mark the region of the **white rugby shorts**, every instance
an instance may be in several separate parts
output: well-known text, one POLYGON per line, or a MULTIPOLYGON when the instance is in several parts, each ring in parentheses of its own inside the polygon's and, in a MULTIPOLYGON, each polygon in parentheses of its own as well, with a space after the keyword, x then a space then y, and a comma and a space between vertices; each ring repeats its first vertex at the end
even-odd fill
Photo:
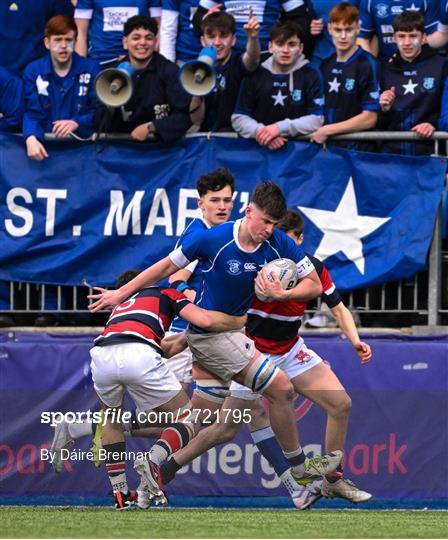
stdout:
POLYGON ((125 391, 129 393, 139 411, 148 411, 158 407, 172 399, 181 390, 181 386, 175 375, 171 372, 155 349, 148 345, 136 342, 132 343, 115 344, 101 347, 95 346, 90 350, 91 360, 91 368, 94 387, 101 401, 108 407, 118 407, 122 405, 123 398, 125 391))
MULTIPOLYGON (((299 337, 299 339, 292 349, 282 355, 267 355, 270 359, 274 361, 275 365, 287 375, 290 380, 305 372, 323 361, 319 355, 305 345, 303 338, 299 337)), ((234 381, 230 385, 231 396, 237 398, 247 400, 253 400, 259 398, 260 394, 254 392, 248 388, 234 381)))
MULTIPOLYGON (((170 370, 176 377, 181 383, 191 383, 193 379, 192 376, 192 372, 193 356, 188 346, 185 350, 177 354, 170 358, 163 358, 163 360, 170 370)), ((168 337, 172 335, 177 335, 177 333, 169 331, 165 333, 165 337, 168 337)))

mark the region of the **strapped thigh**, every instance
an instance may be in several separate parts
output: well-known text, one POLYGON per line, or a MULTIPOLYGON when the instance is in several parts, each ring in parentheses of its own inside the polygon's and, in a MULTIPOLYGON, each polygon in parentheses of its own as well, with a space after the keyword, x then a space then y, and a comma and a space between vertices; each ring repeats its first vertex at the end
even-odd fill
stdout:
POLYGON ((203 367, 197 362, 193 362, 193 378, 196 383, 196 387, 194 391, 195 394, 209 401, 212 401, 218 403, 223 403, 226 397, 230 396, 230 391, 229 389, 231 381, 226 382, 218 378, 203 367))

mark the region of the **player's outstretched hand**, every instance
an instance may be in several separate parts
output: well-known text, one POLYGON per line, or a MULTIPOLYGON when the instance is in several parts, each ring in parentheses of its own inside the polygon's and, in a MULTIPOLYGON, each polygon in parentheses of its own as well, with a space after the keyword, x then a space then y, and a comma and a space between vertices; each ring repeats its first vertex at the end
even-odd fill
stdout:
POLYGON ((362 365, 363 364, 367 363, 371 360, 372 354, 371 348, 367 343, 360 341, 355 345, 355 349, 357 353, 361 360, 362 365))
POLYGON ((90 300, 95 300, 87 308, 92 312, 96 312, 101 310, 113 308, 120 303, 122 299, 119 290, 109 290, 98 287, 94 287, 93 289, 101 292, 98 294, 91 294, 87 296, 90 300))

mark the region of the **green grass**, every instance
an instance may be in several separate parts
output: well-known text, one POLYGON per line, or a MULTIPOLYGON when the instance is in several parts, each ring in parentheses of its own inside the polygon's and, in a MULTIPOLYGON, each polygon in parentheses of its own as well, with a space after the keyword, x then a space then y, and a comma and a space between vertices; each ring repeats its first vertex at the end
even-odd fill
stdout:
POLYGON ((0 537, 5 538, 160 538, 446 538, 448 534, 448 512, 434 511, 401 511, 317 510, 301 512, 292 510, 268 510, 155 509, 144 511, 137 510, 118 512, 108 508, 50 507, 0 507, 0 537))

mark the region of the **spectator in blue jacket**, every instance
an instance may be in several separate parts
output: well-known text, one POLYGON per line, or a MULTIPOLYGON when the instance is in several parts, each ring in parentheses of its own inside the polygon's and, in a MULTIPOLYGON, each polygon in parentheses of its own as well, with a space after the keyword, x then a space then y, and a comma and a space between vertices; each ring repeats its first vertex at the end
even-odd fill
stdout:
POLYGON ((124 26, 124 35, 123 39, 124 47, 128 54, 127 60, 136 71, 132 74, 133 90, 131 98, 124 106, 111 110, 107 106, 102 106, 98 109, 97 118, 98 131, 129 133, 132 138, 139 141, 145 141, 150 135, 166 143, 175 141, 184 135, 190 126, 189 109, 191 98, 181 87, 178 77, 179 69, 176 65, 155 51, 157 40, 158 25, 155 19, 141 15, 138 15, 127 20, 124 26))
POLYGON ((432 136, 439 122, 443 89, 448 77, 448 60, 439 55, 426 44, 425 21, 420 13, 406 10, 393 21, 394 36, 399 52, 390 62, 384 64, 381 77, 383 91, 380 97, 381 114, 379 120, 378 129, 392 131, 411 130, 424 139, 415 141, 383 141, 381 147, 383 151, 414 155, 432 154, 433 143, 423 140, 432 136))
POLYGON ((0 67, 0 132, 20 132, 22 123, 23 113, 23 91, 22 80, 4 68, 0 67))
POLYGON ((28 156, 32 159, 42 160, 49 156, 42 142, 45 132, 52 132, 58 137, 65 137, 73 133, 84 137, 93 132, 93 120, 96 102, 94 83, 98 70, 96 63, 92 60, 81 57, 74 50, 77 33, 77 28, 73 19, 65 16, 57 16, 50 19, 45 28, 45 47, 50 51, 47 55, 33 62, 25 69, 24 76, 25 108, 23 127, 23 133, 26 143, 28 156))

